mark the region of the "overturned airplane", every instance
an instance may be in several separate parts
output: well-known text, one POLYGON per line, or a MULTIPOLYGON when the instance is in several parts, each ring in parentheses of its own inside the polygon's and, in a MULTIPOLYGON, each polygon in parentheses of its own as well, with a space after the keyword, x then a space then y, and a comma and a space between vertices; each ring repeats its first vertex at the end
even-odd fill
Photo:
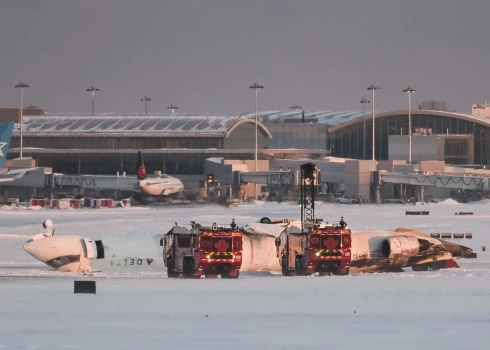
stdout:
MULTIPOLYGON (((138 242, 121 237, 111 237, 106 240, 95 240, 74 235, 55 235, 54 225, 50 219, 43 223, 46 232, 35 235, 24 244, 24 250, 38 260, 59 271, 69 272, 150 271, 165 271, 164 260, 163 234, 156 235, 151 238, 138 237, 138 242)), ((393 272, 401 271, 409 266, 415 271, 436 270, 442 268, 457 268, 456 258, 475 258, 476 254, 468 247, 430 237, 418 231, 400 228, 394 231, 376 230, 352 230, 349 252, 350 273, 393 272)), ((278 272, 282 270, 278 241, 295 222, 278 224, 253 223, 243 227, 243 253, 241 271, 269 271, 278 272)), ((328 254, 335 254, 336 248, 331 245, 332 249, 316 250, 321 263, 328 262, 328 254)), ((331 244, 335 238, 331 236, 327 244, 331 244)))
MULTIPOLYGON (((415 271, 437 270, 443 268, 459 268, 455 259, 478 257, 471 248, 465 246, 435 238, 415 230, 403 228, 398 228, 394 230, 350 230, 350 241, 348 246, 349 268, 351 273, 399 272, 408 267, 415 271)), ((245 234, 251 234, 267 236, 273 232, 269 226, 276 226, 276 246, 276 254, 277 258, 276 265, 271 267, 276 270, 281 270, 281 256, 284 256, 284 241, 291 241, 291 231, 303 238, 304 252, 310 255, 315 255, 323 259, 318 259, 320 263, 328 263, 330 258, 334 258, 339 255, 342 248, 342 244, 335 235, 328 235, 330 242, 325 241, 325 245, 335 243, 331 246, 315 246, 309 232, 301 230, 301 222, 284 219, 279 222, 269 220, 262 220, 270 223, 256 223, 244 227, 245 234), (290 230, 296 227, 296 231, 290 230)), ((292 255, 297 255, 300 250, 296 246, 292 255)), ((327 224, 321 223, 319 227, 327 224)))

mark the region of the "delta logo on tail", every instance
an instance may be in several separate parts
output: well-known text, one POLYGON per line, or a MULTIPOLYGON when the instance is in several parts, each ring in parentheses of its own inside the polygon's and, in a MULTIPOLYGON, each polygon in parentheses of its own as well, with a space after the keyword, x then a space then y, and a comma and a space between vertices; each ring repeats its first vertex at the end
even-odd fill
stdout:
POLYGON ((137 166, 136 164, 138 179, 143 180, 146 178, 146 171, 141 151, 138 151, 138 155, 137 166))
POLYGON ((6 158, 8 153, 9 147, 14 125, 14 121, 7 121, 3 122, 0 122, 0 167, 4 166, 6 162, 6 158))

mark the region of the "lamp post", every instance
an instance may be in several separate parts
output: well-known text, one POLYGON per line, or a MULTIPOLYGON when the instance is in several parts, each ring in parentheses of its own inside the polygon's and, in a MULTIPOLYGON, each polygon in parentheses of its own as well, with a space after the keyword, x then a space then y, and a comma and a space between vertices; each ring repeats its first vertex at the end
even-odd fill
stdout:
MULTIPOLYGON (((258 151, 258 121, 257 117, 258 101, 258 90, 263 88, 263 86, 256 83, 254 83, 250 88, 255 90, 255 157, 254 155, 255 163, 255 172, 257 172, 258 151)), ((255 185, 254 188, 254 196, 256 200, 256 195, 257 185, 255 185)))
POLYGON ((481 128, 480 131, 480 165, 482 165, 483 161, 483 128, 481 128))
POLYGON ((87 92, 91 92, 92 98, 92 117, 95 113, 95 92, 97 92, 101 90, 92 85, 90 88, 86 89, 87 92))
POLYGON ((251 89, 255 89, 255 157, 254 155, 255 163, 255 171, 257 171, 258 147, 258 120, 257 116, 258 102, 258 89, 262 89, 264 87, 255 83, 251 86, 250 87, 251 89))
POLYGON ((477 115, 480 116, 480 109, 485 109, 485 107, 479 104, 477 104, 477 105, 473 107, 473 109, 477 109, 477 115))
POLYGON ((173 114, 176 109, 178 109, 178 107, 176 105, 172 104, 166 108, 169 109, 170 109, 172 114, 173 114))
POLYGON ((408 93, 408 113, 409 125, 408 129, 409 143, 409 164, 413 163, 412 162, 412 130, 411 109, 411 94, 416 92, 417 91, 409 86, 405 89, 401 91, 408 93))
POLYGON ((372 91, 372 160, 375 160, 375 91, 380 89, 380 87, 378 87, 373 84, 371 84, 367 89, 368 91, 372 91))
POLYGON ((141 97, 141 101, 144 102, 145 102, 145 115, 147 115, 147 105, 150 100, 151 102, 151 98, 145 95, 142 99, 141 97))
POLYGON ((367 100, 364 98, 362 98, 360 102, 362 104, 363 110, 363 159, 366 159, 367 155, 366 154, 366 147, 367 149, 366 140, 366 126, 365 109, 365 105, 371 103, 371 101, 367 100))
POLYGON ((22 161, 23 157, 23 93, 24 89, 29 87, 30 86, 22 82, 20 82, 14 87, 16 88, 20 88, 21 93, 20 100, 20 150, 20 158, 22 161))

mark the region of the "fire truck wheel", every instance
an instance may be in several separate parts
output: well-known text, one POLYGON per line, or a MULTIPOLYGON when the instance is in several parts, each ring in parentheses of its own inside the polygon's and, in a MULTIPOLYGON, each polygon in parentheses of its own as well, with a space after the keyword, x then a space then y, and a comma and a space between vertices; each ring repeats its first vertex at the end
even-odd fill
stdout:
POLYGON ((231 279, 238 279, 239 277, 239 271, 237 271, 237 275, 235 276, 231 275, 230 271, 228 271, 222 274, 222 278, 231 279))
POLYGON ((260 219, 260 223, 267 224, 271 224, 272 222, 268 217, 264 217, 260 219))
POLYGON ((195 259, 186 257, 183 262, 183 271, 184 277, 188 278, 193 276, 194 270, 194 260, 195 259))
POLYGON ((334 275, 342 276, 349 275, 349 268, 347 267, 344 268, 338 267, 335 272, 334 275))
POLYGON ((282 274, 283 276, 287 276, 289 275, 288 270, 287 264, 286 262, 286 258, 284 257, 283 256, 281 265, 282 269, 282 274))
POLYGON ((172 259, 168 259, 167 262, 167 272, 168 278, 173 278, 174 276, 174 271, 173 261, 172 259))
POLYGON ((304 271, 304 261, 303 257, 296 257, 295 266, 295 267, 296 276, 301 276, 305 274, 304 271))

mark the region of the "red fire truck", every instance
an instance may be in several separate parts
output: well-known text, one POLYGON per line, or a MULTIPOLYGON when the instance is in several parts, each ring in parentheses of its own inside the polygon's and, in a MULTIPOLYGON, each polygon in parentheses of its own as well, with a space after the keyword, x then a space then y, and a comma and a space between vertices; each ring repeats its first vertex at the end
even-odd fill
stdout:
POLYGON ((297 275, 296 276, 317 274, 323 275, 348 275, 351 258, 351 233, 350 229, 337 225, 322 224, 319 220, 310 225, 306 224, 304 230, 290 223, 276 240, 277 252, 282 269, 282 274, 285 276, 297 275))
POLYGON ((288 222, 286 228, 276 240, 277 255, 282 268, 282 274, 286 276, 291 275, 310 275, 318 272, 321 275, 348 275, 351 259, 351 232, 342 218, 339 224, 328 224, 314 218, 314 183, 316 171, 316 166, 311 163, 301 165, 301 175, 302 179, 301 190, 301 222, 288 222))
POLYGON ((169 278, 181 277, 188 278, 199 278, 203 276, 207 278, 215 278, 219 275, 223 278, 238 278, 240 269, 242 262, 242 254, 243 234, 241 230, 237 228, 234 222, 230 225, 220 225, 214 224, 209 227, 205 227, 193 222, 189 225, 175 225, 166 235, 164 241, 164 261, 168 274, 169 278))

